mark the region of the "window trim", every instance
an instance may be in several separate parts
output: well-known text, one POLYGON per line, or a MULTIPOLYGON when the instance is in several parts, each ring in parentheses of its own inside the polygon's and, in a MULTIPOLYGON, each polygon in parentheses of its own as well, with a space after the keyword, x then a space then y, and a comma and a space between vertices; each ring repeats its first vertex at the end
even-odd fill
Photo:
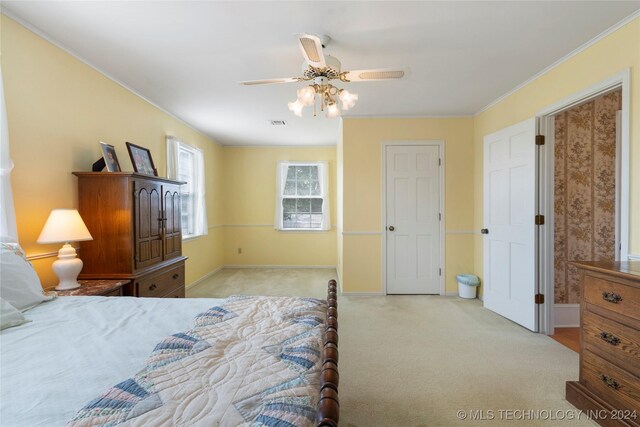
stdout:
MULTIPOLYGON (((203 151, 198 147, 183 142, 172 136, 166 136, 167 144, 167 174, 169 178, 180 181, 180 155, 183 151, 192 155, 192 170, 190 174, 192 177, 191 189, 192 203, 190 203, 192 210, 191 215, 193 233, 188 234, 183 233, 184 228, 181 229, 182 241, 195 239, 204 236, 208 234, 208 226, 206 223, 207 214, 206 197, 206 185, 204 157, 203 151)), ((181 196, 183 187, 181 184, 180 188, 181 196)))

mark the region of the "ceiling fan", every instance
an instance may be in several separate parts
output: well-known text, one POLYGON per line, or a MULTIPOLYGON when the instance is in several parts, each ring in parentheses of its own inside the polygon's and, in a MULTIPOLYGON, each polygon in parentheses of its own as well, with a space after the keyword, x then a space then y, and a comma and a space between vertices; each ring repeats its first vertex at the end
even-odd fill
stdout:
POLYGON ((340 61, 334 57, 324 54, 323 49, 331 39, 327 36, 318 36, 307 34, 298 34, 298 43, 305 60, 303 64, 301 77, 281 78, 238 82, 241 84, 250 86, 254 85, 299 82, 309 81, 314 83, 297 90, 297 100, 288 103, 289 109, 296 115, 301 117, 304 106, 314 106, 314 116, 316 116, 316 105, 319 104, 321 111, 327 110, 327 117, 336 117, 340 115, 340 110, 337 103, 338 99, 342 104, 342 109, 347 110, 355 105, 358 95, 336 87, 329 83, 332 79, 347 83, 352 82, 373 81, 401 79, 408 75, 410 69, 404 68, 367 69, 362 70, 342 71, 340 61))

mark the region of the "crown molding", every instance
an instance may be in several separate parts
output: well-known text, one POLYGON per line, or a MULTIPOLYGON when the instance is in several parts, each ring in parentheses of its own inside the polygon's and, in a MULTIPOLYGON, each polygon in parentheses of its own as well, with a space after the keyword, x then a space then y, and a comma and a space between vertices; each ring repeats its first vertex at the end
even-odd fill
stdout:
POLYGON ((486 111, 521 89, 549 72, 553 69, 594 45, 611 34, 628 24, 640 16, 640 9, 618 22, 587 42, 572 51, 545 68, 485 106, 475 113, 476 116, 486 111))
POLYGON ((214 144, 221 145, 210 136, 200 129, 190 124, 183 119, 170 112, 141 94, 124 83, 83 58, 77 53, 63 44, 55 40, 49 35, 23 19, 3 6, 0 14, 4 15, 16 22, 28 30, 70 55, 77 60, 91 68, 102 75, 151 105, 201 135, 214 144))
POLYGON ((404 119, 452 119, 469 118, 473 118, 475 114, 463 114, 459 115, 351 115, 340 117, 344 120, 353 119, 395 119, 399 120, 404 119))
POLYGON ((266 148, 270 149, 289 148, 297 149, 314 148, 335 148, 337 144, 333 144, 327 145, 328 144, 314 145, 282 145, 266 144, 262 145, 228 144, 221 144, 221 147, 226 148, 266 148))

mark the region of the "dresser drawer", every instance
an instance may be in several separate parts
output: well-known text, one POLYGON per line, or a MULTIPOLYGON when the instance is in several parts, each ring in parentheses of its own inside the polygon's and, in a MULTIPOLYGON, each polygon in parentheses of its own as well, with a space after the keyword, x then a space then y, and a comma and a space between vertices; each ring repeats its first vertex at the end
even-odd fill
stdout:
POLYGON ((184 271, 184 264, 177 265, 178 266, 152 273, 151 275, 143 277, 137 281, 137 297, 162 297, 179 288, 182 288, 184 293, 185 280, 184 271))
POLYGON ((185 287, 183 286, 173 290, 167 294, 162 297, 164 298, 185 298, 185 287))
POLYGON ((582 355, 581 378, 581 382, 588 388, 595 392, 616 409, 640 410, 640 378, 637 377, 621 369, 615 365, 602 359, 589 351, 584 350, 582 355))
POLYGON ((587 274, 584 278, 584 301, 588 303, 640 321, 640 291, 636 288, 630 287, 614 281, 592 276, 587 274))
POLYGON ((583 324, 583 343, 586 349, 613 361, 616 362, 630 372, 640 377, 640 331, 611 320, 602 317, 587 310, 583 311, 582 326, 583 324))

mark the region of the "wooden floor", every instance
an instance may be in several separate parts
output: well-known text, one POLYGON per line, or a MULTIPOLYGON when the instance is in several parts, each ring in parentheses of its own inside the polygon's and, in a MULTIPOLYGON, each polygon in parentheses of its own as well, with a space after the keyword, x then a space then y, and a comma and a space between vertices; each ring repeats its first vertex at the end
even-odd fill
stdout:
POLYGON ((574 351, 579 353, 580 346, 579 341, 579 328, 555 328, 555 334, 550 337, 574 351))

